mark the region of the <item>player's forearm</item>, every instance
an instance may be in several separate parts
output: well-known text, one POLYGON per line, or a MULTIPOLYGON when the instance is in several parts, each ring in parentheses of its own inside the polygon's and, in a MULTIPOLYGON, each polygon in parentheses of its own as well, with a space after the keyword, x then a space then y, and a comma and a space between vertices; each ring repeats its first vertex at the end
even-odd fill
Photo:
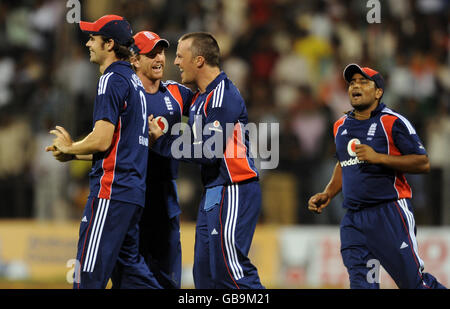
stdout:
POLYGON ((329 194, 327 195, 331 197, 329 198, 334 198, 337 194, 341 192, 342 188, 342 169, 339 163, 340 162, 338 162, 335 167, 331 178, 329 182, 325 188, 323 192, 329 194))
POLYGON ((76 157, 73 159, 84 161, 92 161, 93 157, 93 155, 91 154, 87 155, 73 155, 76 157))
MULTIPOLYGON (((77 155, 91 155, 98 152, 104 152, 109 148, 111 143, 101 139, 99 136, 97 136, 92 132, 82 140, 77 142, 72 143, 65 152, 65 153, 77 155)), ((81 157, 84 158, 86 157, 81 157)))
POLYGON ((79 155, 90 155, 99 152, 104 152, 108 150, 111 145, 115 127, 112 123, 102 120, 98 120, 95 124, 93 131, 86 136, 83 140, 73 143, 66 148, 63 152, 70 154, 79 155))
POLYGON ((378 159, 378 163, 398 171, 406 173, 411 173, 415 174, 420 173, 428 173, 430 169, 429 158, 425 155, 414 155, 416 154, 398 156, 383 154, 379 154, 378 159))

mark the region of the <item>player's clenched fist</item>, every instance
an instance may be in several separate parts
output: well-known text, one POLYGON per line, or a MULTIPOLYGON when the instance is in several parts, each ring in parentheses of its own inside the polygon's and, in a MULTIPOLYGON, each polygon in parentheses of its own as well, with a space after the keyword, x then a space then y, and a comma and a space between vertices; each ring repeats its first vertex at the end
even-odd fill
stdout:
POLYGON ((369 163, 377 164, 379 160, 378 154, 379 153, 375 152, 373 148, 367 145, 363 144, 358 144, 356 145, 355 146, 355 151, 356 155, 359 160, 368 162, 369 163))
POLYGON ((330 196, 326 193, 317 193, 310 198, 308 202, 308 209, 313 212, 320 214, 322 212, 323 208, 327 207, 331 200, 330 196))
POLYGON ((150 115, 148 118, 149 136, 151 138, 149 139, 154 141, 164 134, 164 133, 158 124, 156 118, 155 119, 153 115, 150 115))

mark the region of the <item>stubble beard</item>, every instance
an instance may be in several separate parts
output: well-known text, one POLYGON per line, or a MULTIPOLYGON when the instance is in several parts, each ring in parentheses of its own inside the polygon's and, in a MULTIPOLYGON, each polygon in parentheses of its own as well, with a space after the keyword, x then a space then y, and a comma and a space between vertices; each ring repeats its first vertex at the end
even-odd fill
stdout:
POLYGON ((353 104, 353 102, 351 102, 352 107, 356 110, 356 111, 361 112, 365 111, 369 109, 375 104, 377 104, 377 100, 375 99, 374 101, 367 103, 357 104, 353 104))

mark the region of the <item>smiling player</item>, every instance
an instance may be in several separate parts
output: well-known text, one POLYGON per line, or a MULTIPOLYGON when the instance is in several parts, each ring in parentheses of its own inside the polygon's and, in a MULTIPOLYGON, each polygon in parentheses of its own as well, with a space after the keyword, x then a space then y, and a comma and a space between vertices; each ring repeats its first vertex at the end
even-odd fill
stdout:
MULTIPOLYGON (((254 289, 264 288, 260 281, 257 269, 248 257, 249 252, 261 207, 261 191, 259 181, 259 174, 250 153, 250 142, 249 133, 243 129, 248 123, 248 116, 245 103, 238 90, 227 76, 220 68, 220 51, 217 41, 210 33, 202 32, 184 34, 178 41, 176 57, 174 63, 180 70, 182 83, 195 84, 198 90, 188 111, 189 115, 188 123, 190 130, 185 150, 187 154, 180 159, 201 166, 201 175, 204 188, 197 215, 193 274, 195 287, 202 289, 232 288, 241 289, 247 288, 254 289), (221 141, 215 150, 208 146, 209 138, 221 141), (233 132, 223 133, 229 124, 233 128, 233 132), (198 157, 195 152, 200 146, 204 152, 198 157), (206 131, 210 134, 200 134, 206 131)), ((155 145, 159 147, 160 153, 166 156, 173 156, 172 149, 173 143, 178 137, 167 134, 163 137, 164 133, 150 115, 149 120, 149 131, 156 140, 155 145)))
MULTIPOLYGON (((178 172, 178 160, 164 157, 151 150, 149 152, 147 175, 146 179, 147 187, 144 211, 140 223, 140 252, 144 257, 145 261, 155 276, 159 283, 151 288, 181 288, 181 266, 180 219, 181 210, 179 205, 175 180, 178 172)), ((192 96, 191 89, 172 81, 162 82, 165 64, 165 51, 169 46, 169 42, 152 31, 141 31, 134 36, 135 44, 132 48, 134 53, 130 60, 146 91, 147 111, 156 117, 159 125, 164 132, 169 132, 174 124, 181 122, 183 111, 188 109, 192 96)), ((127 288, 133 286, 133 275, 129 266, 123 265, 113 274, 113 284, 117 288, 127 288)))
POLYGON ((92 132, 81 141, 73 142, 68 132, 61 126, 50 132, 56 136, 52 146, 47 147, 46 151, 52 151, 56 159, 63 162, 75 159, 92 161, 92 169, 89 175, 90 181, 90 192, 80 225, 77 258, 78 263, 75 270, 74 288, 105 288, 110 277, 118 261, 132 265, 135 279, 131 288, 148 288, 154 285, 156 281, 138 251, 139 230, 138 223, 143 211, 146 185, 145 178, 147 169, 148 145, 147 117, 145 91, 139 78, 133 71, 128 60, 130 55, 129 48, 133 41, 131 25, 122 17, 115 15, 106 15, 94 22, 80 22, 80 29, 91 37, 86 44, 90 52, 90 61, 98 65, 102 75, 99 80, 94 107, 92 132))

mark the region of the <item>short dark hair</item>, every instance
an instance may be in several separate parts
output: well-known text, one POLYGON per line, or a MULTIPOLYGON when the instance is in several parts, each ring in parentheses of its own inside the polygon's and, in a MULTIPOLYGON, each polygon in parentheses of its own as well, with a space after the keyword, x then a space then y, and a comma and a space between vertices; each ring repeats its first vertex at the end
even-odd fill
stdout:
POLYGON ((184 40, 192 38, 191 51, 194 57, 201 56, 205 58, 205 62, 209 65, 215 67, 219 67, 220 63, 220 50, 217 42, 213 35, 207 32, 194 32, 188 33, 183 35, 178 41, 184 41, 184 40))
POLYGON ((129 61, 131 54, 129 47, 134 43, 134 39, 132 39, 124 45, 120 45, 117 41, 109 37, 105 36, 102 35, 101 37, 104 43, 109 42, 107 41, 112 40, 114 41, 114 45, 113 50, 117 58, 121 60, 128 61, 129 61))

